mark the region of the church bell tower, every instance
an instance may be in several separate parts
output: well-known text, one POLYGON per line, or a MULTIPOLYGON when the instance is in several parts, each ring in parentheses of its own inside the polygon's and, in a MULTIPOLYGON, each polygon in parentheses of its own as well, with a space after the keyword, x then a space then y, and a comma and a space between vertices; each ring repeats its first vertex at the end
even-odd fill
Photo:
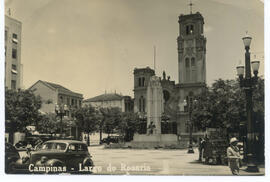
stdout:
POLYGON ((179 35, 177 39, 178 47, 178 77, 180 85, 184 85, 188 84, 197 85, 205 84, 206 80, 206 64, 205 60, 206 50, 206 39, 204 36, 204 19, 200 13, 198 12, 194 14, 191 13, 187 15, 180 14, 178 22, 179 24, 179 35))

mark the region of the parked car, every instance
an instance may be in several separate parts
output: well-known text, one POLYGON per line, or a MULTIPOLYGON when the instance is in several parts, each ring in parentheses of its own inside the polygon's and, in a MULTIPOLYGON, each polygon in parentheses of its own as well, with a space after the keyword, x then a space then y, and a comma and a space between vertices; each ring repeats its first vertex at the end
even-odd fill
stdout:
POLYGON ((20 156, 18 152, 15 147, 11 144, 9 143, 5 143, 5 172, 8 173, 10 172, 13 164, 19 159, 20 159, 20 156))
POLYGON ((106 138, 102 139, 102 143, 110 144, 111 143, 118 143, 125 140, 123 138, 122 136, 109 136, 106 138))
MULTIPOLYGON (((42 144, 41 148, 36 151, 32 151, 30 156, 27 158, 23 158, 17 161, 14 167, 14 173, 72 173, 76 173, 80 172, 79 169, 89 169, 94 166, 91 156, 89 152, 86 144, 80 141, 72 140, 51 140, 42 144)), ((92 171, 85 171, 88 172, 92 171)))
POLYGON ((37 141, 42 140, 38 137, 26 137, 24 141, 20 141, 15 144, 14 146, 15 146, 17 150, 25 150, 28 143, 30 143, 32 146, 33 149, 37 143, 37 141))

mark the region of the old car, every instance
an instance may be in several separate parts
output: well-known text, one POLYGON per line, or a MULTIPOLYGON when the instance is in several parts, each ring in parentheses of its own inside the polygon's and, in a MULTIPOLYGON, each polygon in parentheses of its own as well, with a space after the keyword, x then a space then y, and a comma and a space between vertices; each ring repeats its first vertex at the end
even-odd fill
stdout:
POLYGON ((8 173, 11 171, 11 168, 14 162, 15 163, 19 158, 20 160, 20 156, 18 152, 15 147, 11 144, 9 143, 5 143, 5 172, 8 173))
MULTIPOLYGON (((33 151, 31 152, 30 156, 19 159, 13 167, 13 173, 71 173, 86 172, 82 170, 84 169, 91 169, 94 165, 89 152, 88 153, 88 148, 86 144, 80 141, 72 140, 51 140, 42 144, 39 150, 33 151)), ((89 172, 93 172, 90 170, 86 171, 89 172)))
POLYGON ((106 143, 107 144, 114 143, 118 143, 124 141, 124 137, 120 136, 109 136, 106 138, 102 139, 101 143, 106 143))
POLYGON ((26 150, 27 145, 28 143, 31 144, 32 148, 34 148, 37 142, 37 141, 42 140, 38 137, 28 137, 26 138, 25 139, 25 140, 17 142, 14 146, 15 146, 17 150, 26 150))

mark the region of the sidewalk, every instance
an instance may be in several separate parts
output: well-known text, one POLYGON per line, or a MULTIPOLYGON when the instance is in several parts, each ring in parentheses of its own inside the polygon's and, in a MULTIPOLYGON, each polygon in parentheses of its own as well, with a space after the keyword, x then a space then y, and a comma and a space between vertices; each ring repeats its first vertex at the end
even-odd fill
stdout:
POLYGON ((259 168, 259 172, 255 173, 249 172, 246 171, 247 166, 243 166, 240 168, 240 172, 239 172, 242 177, 242 175, 245 176, 264 176, 265 174, 265 165, 259 165, 258 168, 259 168))

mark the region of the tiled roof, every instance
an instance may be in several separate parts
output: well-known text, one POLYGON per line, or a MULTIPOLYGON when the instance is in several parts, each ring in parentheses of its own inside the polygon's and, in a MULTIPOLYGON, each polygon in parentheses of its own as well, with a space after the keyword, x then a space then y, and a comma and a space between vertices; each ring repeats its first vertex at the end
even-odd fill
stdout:
POLYGON ((83 97, 82 94, 74 92, 66 88, 61 85, 45 81, 43 81, 39 80, 42 82, 50 86, 50 87, 54 87, 53 88, 58 90, 59 93, 73 95, 79 97, 83 98, 81 97, 83 97))
POLYGON ((104 94, 91 98, 84 100, 84 102, 93 102, 106 101, 121 100, 122 100, 124 96, 117 94, 113 93, 115 94, 104 94))

